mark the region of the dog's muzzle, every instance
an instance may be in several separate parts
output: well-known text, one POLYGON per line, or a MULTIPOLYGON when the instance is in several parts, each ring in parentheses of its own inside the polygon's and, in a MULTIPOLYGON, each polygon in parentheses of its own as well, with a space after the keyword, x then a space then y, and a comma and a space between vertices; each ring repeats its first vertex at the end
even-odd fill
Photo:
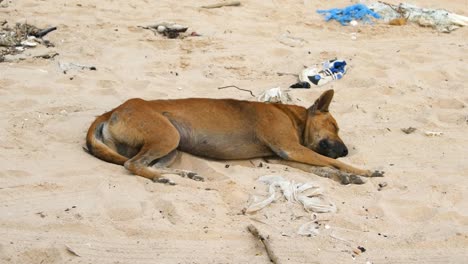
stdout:
POLYGON ((336 159, 336 158, 343 157, 348 155, 348 150, 346 146, 342 142, 338 141, 331 141, 327 139, 324 139, 319 142, 319 148, 317 152, 325 156, 336 159))

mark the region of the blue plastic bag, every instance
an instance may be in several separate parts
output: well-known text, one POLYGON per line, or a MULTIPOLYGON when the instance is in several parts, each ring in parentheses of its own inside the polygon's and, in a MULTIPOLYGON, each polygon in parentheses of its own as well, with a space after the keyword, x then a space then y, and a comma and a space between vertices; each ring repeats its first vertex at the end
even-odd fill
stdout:
POLYGON ((362 20, 365 22, 371 22, 369 17, 373 17, 377 19, 381 18, 379 14, 369 9, 366 5, 360 4, 355 4, 342 9, 338 8, 335 8, 327 10, 317 10, 317 13, 321 14, 325 16, 325 20, 328 21, 333 19, 339 21, 343 25, 348 25, 349 22, 353 20, 362 20))

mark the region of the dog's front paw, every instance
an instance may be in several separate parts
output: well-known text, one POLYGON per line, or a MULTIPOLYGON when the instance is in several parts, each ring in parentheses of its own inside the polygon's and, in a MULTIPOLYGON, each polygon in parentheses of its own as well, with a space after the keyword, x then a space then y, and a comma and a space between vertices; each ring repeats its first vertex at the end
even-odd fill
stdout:
POLYGON ((363 184, 367 182, 361 177, 356 175, 355 175, 350 175, 349 178, 350 183, 355 184, 363 184))
POLYGON ((340 174, 339 175, 340 183, 344 185, 353 184, 363 184, 367 182, 361 177, 353 174, 348 174, 342 173, 340 174))
POLYGON ((154 178, 153 181, 159 183, 170 185, 175 185, 177 184, 173 181, 167 178, 161 177, 156 177, 158 178, 154 178))
POLYGON ((192 172, 189 172, 187 175, 187 177, 193 180, 198 181, 204 181, 204 178, 196 173, 192 172))

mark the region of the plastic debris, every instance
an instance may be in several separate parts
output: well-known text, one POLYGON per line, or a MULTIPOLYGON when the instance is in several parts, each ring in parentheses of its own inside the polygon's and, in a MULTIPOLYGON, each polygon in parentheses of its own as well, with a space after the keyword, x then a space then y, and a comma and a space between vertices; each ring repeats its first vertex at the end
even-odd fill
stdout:
POLYGON ((90 66, 76 63, 70 62, 71 63, 63 62, 59 62, 58 64, 60 69, 61 69, 64 74, 67 74, 68 71, 73 70, 86 70, 95 71, 98 69, 94 66, 90 66))
POLYGON ((407 128, 403 128, 400 130, 406 134, 410 134, 416 131, 417 129, 413 127, 409 127, 407 128))
POLYGON ((277 87, 276 88, 272 88, 265 91, 258 97, 258 101, 264 102, 277 103, 286 103, 292 100, 290 96, 287 92, 281 90, 281 88, 277 87))
POLYGON ((309 88, 314 85, 321 86, 331 81, 341 79, 346 73, 346 66, 347 64, 345 60, 334 59, 323 62, 320 70, 317 66, 310 67, 303 70, 299 76, 299 82, 290 86, 292 88, 309 88))
MULTIPOLYGON (((187 31, 188 27, 172 22, 163 22, 143 27, 141 28, 147 29, 152 31, 156 34, 160 34, 168 38, 172 39, 177 38, 179 37, 181 33, 185 33, 187 31)), ((198 32, 197 35, 199 36, 198 32)))
POLYGON ((323 191, 322 187, 315 183, 310 182, 308 183, 296 183, 293 181, 289 181, 280 176, 274 175, 267 175, 259 178, 258 181, 262 182, 269 186, 269 196, 260 202, 258 197, 254 196, 253 201, 248 207, 245 212, 248 213, 252 213, 263 209, 277 199, 276 194, 276 189, 278 186, 281 190, 283 195, 288 201, 293 202, 300 203, 306 211, 311 212, 321 213, 336 212, 336 206, 323 196, 323 191))
POLYGON ((443 134, 443 132, 430 131, 426 131, 425 134, 425 135, 429 137, 433 137, 442 136, 443 134))
POLYGON ((0 62, 7 61, 12 61, 25 59, 28 56, 22 56, 19 54, 29 48, 34 48, 40 44, 49 47, 54 45, 47 40, 41 39, 46 35, 51 32, 57 29, 56 27, 52 27, 44 29, 41 29, 29 24, 25 23, 16 23, 14 27, 8 26, 8 21, 4 21, 0 23, 2 27, 0 30, 0 62))
POLYGON ((468 26, 468 17, 452 13, 442 9, 431 9, 421 8, 414 5, 403 3, 397 5, 381 2, 370 5, 370 9, 378 13, 383 19, 386 22, 395 24, 395 21, 402 18, 408 21, 416 23, 424 27, 431 27, 441 32, 448 33, 462 26, 468 26))
POLYGON ((325 10, 317 10, 317 13, 324 15, 326 21, 335 20, 339 22, 343 25, 348 25, 351 21, 355 20, 356 21, 360 20, 366 23, 370 23, 372 17, 380 20, 380 15, 373 11, 363 4, 355 4, 342 9, 336 8, 325 10))

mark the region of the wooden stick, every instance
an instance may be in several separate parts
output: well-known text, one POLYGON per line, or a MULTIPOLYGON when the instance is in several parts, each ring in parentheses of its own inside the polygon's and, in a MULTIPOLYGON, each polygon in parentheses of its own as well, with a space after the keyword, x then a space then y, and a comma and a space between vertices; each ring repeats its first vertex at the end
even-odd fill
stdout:
POLYGON ((267 238, 260 234, 257 228, 251 224, 247 227, 247 228, 250 233, 255 237, 261 241, 265 248, 268 256, 272 263, 277 264, 281 263, 280 262, 278 258, 274 253, 272 250, 271 244, 267 238))
POLYGON ((50 59, 54 58, 54 57, 59 55, 59 53, 55 52, 50 52, 45 54, 39 55, 37 55, 32 58, 37 58, 50 59))
POLYGON ((51 27, 49 28, 48 28, 41 30, 38 32, 32 35, 35 37, 40 38, 41 38, 48 34, 49 33, 55 30, 57 30, 57 27, 51 27))
POLYGON ((65 245, 67 252, 68 252, 73 255, 76 256, 81 257, 77 252, 67 245, 65 245))
POLYGON ((252 97, 256 97, 255 96, 251 90, 245 89, 240 88, 234 85, 227 85, 229 86, 218 87, 218 89, 232 88, 236 88, 236 89, 249 92, 252 96, 252 97))
POLYGON ((239 6, 242 4, 238 1, 233 1, 231 2, 223 2, 215 4, 203 6, 200 7, 203 8, 210 9, 217 8, 218 8, 226 6, 239 6))

